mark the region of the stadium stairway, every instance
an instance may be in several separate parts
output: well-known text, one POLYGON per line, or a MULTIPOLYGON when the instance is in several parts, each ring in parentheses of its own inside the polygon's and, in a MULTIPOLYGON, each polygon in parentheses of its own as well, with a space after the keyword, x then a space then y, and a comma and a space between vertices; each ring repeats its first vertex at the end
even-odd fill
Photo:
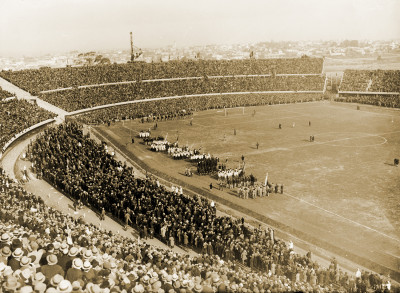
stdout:
POLYGON ((0 87, 9 92, 15 94, 15 97, 19 99, 23 99, 36 102, 38 106, 56 114, 57 114, 58 117, 56 119, 57 123, 61 123, 64 119, 64 118, 67 113, 66 111, 51 104, 42 100, 37 97, 32 95, 28 92, 22 89, 11 83, 3 78, 0 77, 0 87))

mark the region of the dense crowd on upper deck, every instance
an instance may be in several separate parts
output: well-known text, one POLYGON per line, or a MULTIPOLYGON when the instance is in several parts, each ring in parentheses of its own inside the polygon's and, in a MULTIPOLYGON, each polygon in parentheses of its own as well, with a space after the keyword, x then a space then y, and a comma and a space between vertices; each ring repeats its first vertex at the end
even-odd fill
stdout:
POLYGON ((158 62, 147 63, 143 62, 136 62, 129 64, 123 64, 101 65, 82 67, 48 68, 20 70, 21 71, 1 71, 0 76, 35 95, 41 91, 61 88, 76 87, 82 85, 109 83, 115 82, 139 80, 160 79, 182 77, 220 76, 237 75, 293 74, 322 74, 323 58, 306 58, 280 59, 258 59, 236 60, 196 60, 180 61, 158 62))

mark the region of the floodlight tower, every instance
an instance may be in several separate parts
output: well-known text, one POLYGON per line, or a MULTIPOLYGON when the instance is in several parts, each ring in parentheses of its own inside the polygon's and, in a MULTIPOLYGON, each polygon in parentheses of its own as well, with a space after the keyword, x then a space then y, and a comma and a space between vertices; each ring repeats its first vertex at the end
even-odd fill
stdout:
POLYGON ((142 55, 142 50, 133 45, 133 39, 132 32, 130 32, 130 38, 131 52, 131 56, 130 63, 133 63, 135 59, 136 59, 142 55), (136 50, 136 52, 134 52, 134 47, 136 50))
POLYGON ((134 59, 133 46, 133 41, 132 32, 130 32, 130 38, 131 52, 131 61, 133 64, 134 59))

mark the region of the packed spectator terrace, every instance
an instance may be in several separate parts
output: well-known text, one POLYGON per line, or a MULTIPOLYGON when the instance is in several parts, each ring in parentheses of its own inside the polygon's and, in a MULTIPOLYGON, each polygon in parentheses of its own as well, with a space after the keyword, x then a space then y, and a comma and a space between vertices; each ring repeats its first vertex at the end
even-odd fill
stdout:
POLYGON ((374 70, 370 71, 366 70, 345 70, 342 82, 340 86, 340 91, 372 92, 388 92, 400 93, 400 70, 374 70))
POLYGON ((116 107, 107 107, 85 113, 76 117, 77 120, 83 123, 100 124, 128 119, 145 118, 144 121, 149 122, 182 118, 196 111, 200 111, 204 110, 229 108, 243 106, 251 106, 279 104, 314 101, 323 99, 323 95, 319 93, 287 93, 265 94, 251 93, 253 94, 225 95, 175 98, 160 100, 145 101, 138 103, 115 106, 116 107))
POLYGON ((323 66, 323 58, 310 58, 306 57, 295 59, 275 59, 231 60, 217 61, 213 60, 183 61, 174 61, 155 63, 136 62, 132 64, 119 64, 82 67, 50 68, 43 68, 35 70, 9 71, 1 71, 0 74, 3 78, 35 95, 41 91, 61 88, 76 87, 82 85, 109 83, 115 82, 139 80, 160 79, 182 77, 220 76, 237 75, 297 74, 321 74, 323 66))
POLYGON ((13 94, 5 90, 3 90, 0 86, 0 101, 2 100, 13 96, 13 94))
POLYGON ((54 114, 43 109, 35 105, 24 100, 12 99, 14 100, 0 102, 0 154, 4 145, 17 134, 33 125, 46 120, 54 117, 54 114))
POLYGON ((44 93, 39 95, 40 98, 67 111, 72 111, 106 104, 151 98, 192 95, 193 94, 223 93, 238 92, 280 91, 318 91, 322 93, 325 80, 323 76, 317 75, 310 75, 308 76, 288 76, 266 77, 237 77, 215 78, 188 79, 176 80, 147 82, 143 82, 128 84, 122 84, 98 87, 82 88, 73 90, 44 93))
POLYGON ((339 89, 340 97, 336 100, 340 101, 362 103, 388 107, 400 108, 400 70, 374 70, 370 71, 366 70, 345 70, 342 81, 339 89))

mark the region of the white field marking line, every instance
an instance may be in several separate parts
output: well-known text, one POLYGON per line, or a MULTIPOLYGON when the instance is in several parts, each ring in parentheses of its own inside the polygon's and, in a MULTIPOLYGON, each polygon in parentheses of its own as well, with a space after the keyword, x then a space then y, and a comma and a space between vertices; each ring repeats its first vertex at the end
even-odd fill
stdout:
MULTIPOLYGON (((385 116, 392 117, 397 115, 392 114, 394 115, 386 114, 378 113, 370 111, 360 110, 352 109, 345 107, 341 107, 336 105, 332 105, 332 107, 339 108, 345 110, 353 111, 353 112, 355 111, 360 113, 364 113, 380 116, 385 116)), ((392 109, 391 107, 390 109, 392 109)))
MULTIPOLYGON (((279 146, 281 147, 275 147, 278 149, 274 150, 270 150, 270 148, 265 150, 260 150, 247 153, 247 156, 260 154, 262 153, 280 151, 286 151, 297 148, 305 147, 309 147, 319 145, 327 144, 328 146, 341 147, 341 146, 334 145, 330 145, 329 143, 343 141, 368 137, 379 137, 383 138, 382 135, 397 133, 399 133, 400 131, 393 131, 395 132, 391 132, 376 134, 370 134, 363 136, 351 137, 333 140, 329 141, 321 142, 312 142, 305 144, 297 145, 289 147, 279 146)), ((386 141, 382 143, 378 145, 382 145, 388 141, 384 138, 386 141)), ((376 145, 371 145, 374 146, 378 146, 376 145)), ((355 146, 353 147, 357 147, 359 146, 355 146)))
MULTIPOLYGON (((240 121, 229 123, 225 123, 217 125, 208 125, 210 126, 201 125, 201 126, 209 128, 211 127, 222 126, 242 124, 253 123, 258 122, 262 122, 272 120, 286 119, 293 118, 303 117, 306 115, 299 115, 295 116, 290 116, 274 118, 267 119, 263 119, 247 121, 240 121)), ((196 125, 196 124, 200 125, 201 124, 195 123, 192 124, 196 125)))
POLYGON ((129 130, 130 131, 138 133, 141 133, 139 131, 132 129, 126 126, 122 125, 121 127, 129 130))
POLYGON ((311 146, 316 145, 328 144, 334 142, 344 141, 347 140, 363 138, 368 137, 373 137, 375 136, 380 137, 383 135, 397 133, 399 133, 400 131, 393 131, 395 132, 391 132, 376 134, 368 134, 363 136, 351 137, 339 139, 329 141, 321 142, 314 142, 309 144, 299 145, 291 147, 285 148, 287 149, 291 149, 301 147, 311 146))
POLYGON ((321 210, 325 212, 333 215, 347 221, 367 229, 379 234, 380 234, 388 238, 400 243, 400 240, 395 238, 380 231, 372 228, 365 225, 352 220, 333 212, 316 205, 297 197, 285 192, 285 195, 287 195, 292 198, 297 200, 314 207, 321 210))
MULTIPOLYGON (((328 145, 336 147, 346 147, 350 148, 359 147, 357 148, 366 147, 370 147, 382 145, 386 143, 387 143, 387 139, 381 136, 377 135, 371 135, 368 137, 377 137, 383 139, 384 141, 380 143, 366 145, 356 146, 358 145, 352 146, 340 145, 332 144, 328 144, 328 145)), ((358 138, 363 138, 361 137, 355 137, 358 138)))

